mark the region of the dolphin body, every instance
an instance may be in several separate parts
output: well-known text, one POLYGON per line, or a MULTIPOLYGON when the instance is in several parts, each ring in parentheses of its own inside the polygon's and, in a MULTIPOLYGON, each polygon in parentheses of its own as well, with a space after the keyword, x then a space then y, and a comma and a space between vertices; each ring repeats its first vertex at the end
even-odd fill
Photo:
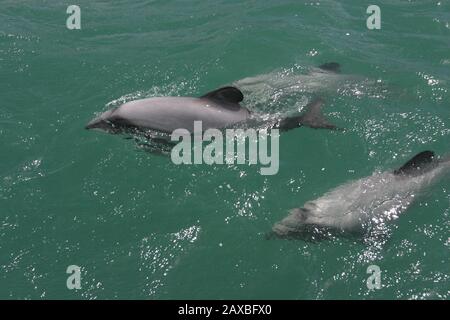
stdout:
POLYGON ((243 97, 239 90, 232 87, 225 87, 205 95, 199 98, 191 97, 157 97, 132 101, 124 104, 114 109, 106 111, 97 118, 88 123, 86 128, 89 129, 99 128, 111 133, 116 133, 134 128, 139 129, 149 129, 159 131, 165 133, 172 133, 175 129, 184 128, 193 133, 194 125, 194 121, 202 121, 203 128, 220 128, 243 121, 249 117, 250 113, 247 109, 240 106, 238 102, 242 101, 243 97))
POLYGON ((409 207, 417 195, 441 177, 450 172, 450 157, 439 159, 435 157, 432 151, 424 151, 415 156, 400 168, 394 171, 377 172, 367 177, 341 185, 315 200, 306 202, 303 207, 290 210, 290 214, 282 220, 273 226, 271 236, 285 237, 315 238, 314 234, 319 238, 330 233, 347 234, 360 234, 381 223, 395 219, 409 207))
MULTIPOLYGON (((282 130, 289 130, 301 126, 316 128, 337 129, 335 125, 329 123, 321 113, 323 101, 317 98, 313 100, 305 107, 306 111, 301 115, 280 119, 273 117, 265 117, 251 112, 246 108, 240 105, 244 98, 242 92, 235 87, 227 86, 210 92, 200 97, 155 97, 128 102, 116 108, 107 111, 91 121, 86 125, 86 129, 98 129, 111 133, 117 133, 143 131, 149 130, 167 134, 171 133, 176 129, 183 128, 192 133, 194 129, 194 121, 202 121, 202 129, 206 130, 211 128, 220 129, 254 123, 268 122, 270 127, 282 130)), ((325 70, 336 71, 339 65, 335 63, 328 63, 319 67, 325 70)))
MULTIPOLYGON (((86 125, 86 129, 98 129, 111 133, 119 133, 133 131, 155 130, 159 132, 171 134, 175 129, 184 128, 193 134, 194 128, 194 121, 202 121, 202 128, 206 130, 212 128, 221 129, 245 123, 250 120, 257 121, 259 117, 251 113, 247 108, 240 106, 239 102, 243 101, 243 94, 235 87, 224 87, 198 98, 192 97, 159 97, 137 100, 126 103, 116 108, 107 111, 91 121, 86 125)), ((264 121, 271 122, 271 127, 283 130, 287 130, 302 126, 317 128, 337 129, 337 127, 327 121, 321 113, 323 101, 317 98, 305 107, 306 112, 298 116, 281 119, 270 119, 264 121)))

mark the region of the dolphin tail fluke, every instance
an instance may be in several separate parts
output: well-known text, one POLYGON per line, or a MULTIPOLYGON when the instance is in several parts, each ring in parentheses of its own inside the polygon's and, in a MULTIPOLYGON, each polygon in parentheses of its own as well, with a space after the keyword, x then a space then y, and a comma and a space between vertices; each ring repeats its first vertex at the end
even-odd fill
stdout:
POLYGON ((280 121, 276 127, 283 131, 285 131, 296 128, 302 126, 306 126, 312 128, 321 129, 340 130, 344 130, 329 122, 322 113, 321 109, 324 102, 321 98, 317 98, 312 101, 305 107, 306 111, 299 116, 289 117, 284 119, 280 121))

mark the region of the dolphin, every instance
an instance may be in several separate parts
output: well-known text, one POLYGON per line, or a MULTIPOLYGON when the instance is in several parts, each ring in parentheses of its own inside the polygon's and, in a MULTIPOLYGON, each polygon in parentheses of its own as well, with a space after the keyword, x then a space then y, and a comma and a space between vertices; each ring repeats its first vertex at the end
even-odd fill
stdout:
POLYGON ((445 176, 450 170, 450 156, 443 158, 437 158, 432 151, 425 151, 416 155, 397 170, 382 172, 375 172, 371 176, 349 182, 337 187, 315 200, 306 202, 303 207, 291 209, 289 215, 274 225, 269 236, 308 238, 315 233, 319 239, 322 235, 332 233, 357 235, 367 231, 379 224, 395 219, 409 207, 417 196, 441 177, 445 176))
POLYGON ((296 67, 292 68, 277 69, 270 72, 249 77, 244 78, 233 82, 233 85, 241 89, 247 96, 249 100, 254 104, 262 104, 261 109, 269 101, 279 101, 285 98, 290 99, 293 95, 309 93, 316 94, 319 92, 322 94, 338 93, 348 95, 369 95, 374 96, 383 94, 384 84, 369 78, 359 75, 341 73, 341 66, 337 63, 333 62, 329 62, 316 67, 308 68, 302 71, 296 67))
POLYGON ((264 117, 253 113, 246 108, 240 105, 244 98, 243 94, 238 88, 227 86, 210 92, 200 97, 156 97, 131 101, 105 112, 88 123, 85 129, 99 129, 109 133, 138 132, 144 132, 148 130, 169 134, 176 129, 183 128, 192 133, 194 129, 194 121, 202 121, 203 131, 212 128, 219 129, 261 121, 268 122, 270 127, 282 130, 289 130, 301 126, 306 126, 314 128, 339 129, 334 125, 328 122, 321 112, 323 101, 319 98, 314 99, 305 107, 306 111, 300 115, 279 119, 275 117, 264 117))
POLYGON ((329 62, 308 70, 307 74, 298 74, 291 69, 285 70, 275 70, 269 73, 244 78, 234 82, 237 87, 244 89, 244 92, 249 91, 266 91, 271 95, 274 91, 278 92, 281 90, 286 93, 297 92, 315 92, 320 91, 326 88, 330 91, 334 91, 346 81, 360 79, 352 75, 343 75, 340 71, 341 66, 335 62, 329 62))

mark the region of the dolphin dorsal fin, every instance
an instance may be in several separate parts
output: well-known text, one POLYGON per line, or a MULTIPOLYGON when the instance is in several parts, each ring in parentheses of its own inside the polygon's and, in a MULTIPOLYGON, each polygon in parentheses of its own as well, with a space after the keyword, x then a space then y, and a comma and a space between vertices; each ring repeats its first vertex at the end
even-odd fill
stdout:
POLYGON ((319 66, 319 69, 326 71, 335 73, 339 73, 340 71, 340 64, 335 62, 328 62, 319 66))
POLYGON ((396 170, 394 172, 395 175, 406 174, 411 174, 415 172, 421 168, 422 167, 432 162, 435 156, 434 152, 430 151, 423 151, 414 156, 414 157, 404 164, 403 166, 396 170))
POLYGON ((242 101, 244 97, 242 93, 239 89, 236 88, 231 86, 226 86, 228 87, 223 87, 210 92, 202 96, 201 97, 201 98, 205 98, 222 101, 230 103, 234 103, 236 104, 242 101))

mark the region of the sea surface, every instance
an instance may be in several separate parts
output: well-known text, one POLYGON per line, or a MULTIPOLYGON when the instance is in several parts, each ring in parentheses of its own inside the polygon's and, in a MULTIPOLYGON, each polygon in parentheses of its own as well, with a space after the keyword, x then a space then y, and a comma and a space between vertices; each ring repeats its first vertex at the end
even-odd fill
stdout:
POLYGON ((0 299, 434 299, 450 299, 450 184, 448 176, 429 188, 374 241, 350 237, 335 237, 322 241, 269 239, 265 236, 290 208, 297 207, 348 181, 399 167, 419 151, 432 150, 441 155, 450 154, 450 1, 362 0, 271 1, 193 0, 76 1, 81 10, 81 30, 70 30, 66 27, 68 0, 1 0, 0 13, 0 299), (84 130, 86 123, 101 112, 131 100, 156 96, 198 96, 224 85, 235 84, 252 76, 259 81, 242 85, 245 97, 242 104, 253 111, 274 114, 299 112, 313 97, 323 98, 325 116, 345 131, 332 131, 301 128, 281 133, 278 174, 262 176, 258 165, 174 165, 169 157, 149 153, 125 137, 84 130), (381 30, 368 30, 366 8, 373 3, 381 8, 381 30), (81 289, 68 290, 66 269, 73 264, 81 268, 81 289), (381 269, 381 289, 369 289, 366 283, 373 265, 381 269), (340 74, 322 74, 316 67, 327 62, 339 62, 340 74))

